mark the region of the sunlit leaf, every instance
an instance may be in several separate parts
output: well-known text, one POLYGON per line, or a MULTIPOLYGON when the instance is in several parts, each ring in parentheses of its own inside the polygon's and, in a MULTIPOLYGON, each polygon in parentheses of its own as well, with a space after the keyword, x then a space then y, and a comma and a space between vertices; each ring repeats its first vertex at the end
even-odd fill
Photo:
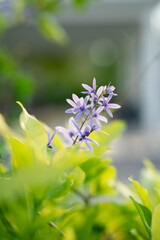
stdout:
POLYGON ((146 189, 140 185, 140 183, 136 181, 131 178, 129 178, 131 182, 132 182, 135 187, 138 194, 144 205, 152 212, 151 203, 150 205, 149 195, 147 189, 146 189))
POLYGON ((152 240, 159 240, 160 238, 160 203, 154 210, 152 218, 152 228, 151 226, 152 232, 152 240))
POLYGON ((70 178, 72 179, 73 183, 72 187, 73 189, 77 187, 83 183, 86 175, 84 171, 79 167, 76 167, 74 171, 70 174, 70 178))
POLYGON ((83 162, 82 163, 80 166, 85 173, 86 175, 85 182, 88 182, 92 180, 93 179, 94 179, 102 173, 107 168, 110 161, 110 159, 104 161, 100 160, 102 159, 96 158, 92 157, 94 158, 90 158, 83 162))
POLYGON ((95 194, 115 194, 116 192, 115 188, 116 184, 115 177, 116 179, 116 170, 114 166, 108 166, 98 177, 93 180, 92 185, 92 193, 95 194))
POLYGON ((150 238, 151 236, 151 224, 152 216, 151 212, 148 208, 141 204, 137 202, 132 198, 134 197, 130 197, 134 204, 139 214, 142 221, 149 236, 150 238))
POLYGON ((46 126, 35 118, 35 117, 30 115, 20 102, 17 102, 20 106, 21 107, 23 112, 21 113, 20 120, 20 124, 22 128, 25 132, 27 136, 28 137, 34 141, 35 143, 41 147, 42 147, 46 146, 48 141, 46 131, 48 130, 46 126))
POLYGON ((68 175, 64 173, 59 176, 58 177, 56 181, 52 187, 51 185, 51 188, 47 194, 46 198, 56 198, 60 197, 68 192, 72 184, 72 182, 68 175))

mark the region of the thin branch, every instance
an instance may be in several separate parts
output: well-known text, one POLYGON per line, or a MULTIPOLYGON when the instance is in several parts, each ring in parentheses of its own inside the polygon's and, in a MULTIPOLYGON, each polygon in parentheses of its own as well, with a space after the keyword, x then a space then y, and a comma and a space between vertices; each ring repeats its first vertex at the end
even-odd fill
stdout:
POLYGON ((54 222, 49 221, 48 224, 49 226, 58 230, 60 234, 61 237, 65 237, 65 236, 64 232, 59 229, 58 226, 53 223, 54 222))
MULTIPOLYGON (((51 221, 50 220, 47 224, 51 227, 57 230, 58 230, 59 233, 61 237, 65 237, 65 233, 56 225, 51 221)), ((40 211, 39 213, 38 211, 38 215, 41 215, 40 211)))
POLYGON ((76 189, 71 190, 77 195, 84 201, 86 205, 89 205, 90 201, 90 197, 83 194, 76 189))

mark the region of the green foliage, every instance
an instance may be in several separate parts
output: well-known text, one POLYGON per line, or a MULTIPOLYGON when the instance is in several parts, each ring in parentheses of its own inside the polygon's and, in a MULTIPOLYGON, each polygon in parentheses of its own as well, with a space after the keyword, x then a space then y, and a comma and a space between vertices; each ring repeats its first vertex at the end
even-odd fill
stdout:
POLYGON ((13 104, 17 99, 24 102, 25 104, 31 101, 34 89, 33 79, 25 73, 19 69, 16 63, 7 51, 3 49, 3 51, 1 48, 0 53, 0 73, 1 77, 0 86, 0 107, 3 111, 3 112, 7 114, 7 113, 10 108, 10 111, 11 115, 15 115, 15 108, 13 104))
POLYGON ((20 117, 20 123, 22 134, 21 136, 8 127, 2 115, 0 115, 0 134, 6 142, 6 146, 0 148, 1 153, 8 151, 8 162, 1 161, 0 166, 0 239, 15 239, 19 240, 26 239, 40 240, 44 239, 48 240, 53 239, 79 240, 83 239, 102 240, 106 239, 117 240, 158 240, 160 235, 160 220, 159 216, 160 208, 159 186, 160 180, 160 174, 148 160, 145 161, 145 169, 143 169, 141 176, 141 183, 130 178, 136 191, 118 182, 115 167, 111 164, 111 160, 106 157, 110 142, 124 130, 125 126, 122 121, 114 121, 102 130, 109 132, 109 136, 100 132, 93 133, 94 138, 100 142, 99 150, 96 145, 93 153, 83 151, 79 152, 76 146, 64 148, 59 136, 55 136, 54 147, 55 151, 47 148, 47 136, 46 131, 52 131, 49 127, 29 114, 20 102, 18 102, 22 110, 20 117), (11 164, 8 163, 11 158, 11 164))
MULTIPOLYGON (((40 31, 46 38, 59 44, 64 44, 66 43, 68 39, 67 35, 65 31, 58 23, 54 17, 53 19, 53 17, 57 11, 58 11, 62 8, 66 7, 67 6, 61 2, 63 1, 53 0, 20 0, 18 1, 10 1, 6 4, 4 0, 4 5, 2 5, 0 13, 0 33, 4 33, 5 31, 11 27, 20 23, 27 23, 29 20, 30 24, 32 22, 37 25, 40 31)), ((80 0, 76 0, 74 1, 69 1, 68 4, 72 5, 72 4, 79 7, 84 5, 88 1, 80 0)))
POLYGON ((151 214, 150 210, 146 207, 144 205, 140 204, 133 199, 135 198, 130 197, 134 204, 138 212, 145 227, 150 238, 151 236, 151 214))
POLYGON ((155 209, 153 214, 152 221, 152 240, 158 240, 160 235, 160 203, 155 209))
POLYGON ((133 196, 131 198, 135 206, 144 226, 148 234, 149 238, 146 237, 146 239, 158 240, 160 237, 160 228, 159 209, 160 199, 159 190, 160 178, 160 174, 149 160, 144 160, 145 167, 146 168, 142 170, 141 177, 141 181, 142 185, 138 182, 133 180, 134 179, 129 179, 131 180, 142 203, 143 204, 141 204, 134 200, 133 196), (145 188, 141 186, 143 185, 146 187, 145 188))
MULTIPOLYGON (((101 204, 94 198, 105 194, 109 196, 116 194, 115 184, 116 172, 114 167, 110 165, 110 160, 101 158, 107 150, 109 146, 105 143, 110 143, 111 137, 102 133, 100 142, 103 150, 101 155, 96 148, 94 153, 82 152, 78 152, 77 147, 63 148, 60 138, 57 136, 54 142, 56 151, 47 148, 47 136, 46 131, 51 131, 50 128, 29 114, 20 102, 18 102, 22 110, 20 117, 20 124, 23 134, 19 135, 9 128, 1 114, 0 119, 0 133, 7 143, 8 149, 11 155, 11 165, 6 168, 1 165, 0 178, 0 225, 1 239, 60 239, 64 238, 69 240, 80 239, 91 239, 93 235, 98 239, 108 235, 107 222, 99 223, 101 212, 101 204)), ((120 133, 124 129, 124 125, 121 121, 110 124, 107 130, 116 135, 115 131, 120 133)), ((108 202, 103 207, 107 209, 108 202)))
POLYGON ((64 30, 58 23, 56 20, 56 19, 49 15, 43 14, 43 15, 41 14, 37 19, 37 21, 39 28, 43 35, 44 35, 50 40, 59 44, 63 45, 67 43, 68 39, 67 35, 64 30))

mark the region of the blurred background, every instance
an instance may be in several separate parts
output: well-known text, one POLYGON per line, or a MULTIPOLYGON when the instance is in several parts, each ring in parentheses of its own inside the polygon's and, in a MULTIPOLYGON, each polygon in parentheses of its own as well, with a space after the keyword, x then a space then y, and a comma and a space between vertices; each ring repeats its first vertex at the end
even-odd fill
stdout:
POLYGON ((126 121, 127 128, 121 139, 114 142, 108 155, 112 157, 115 165, 118 169, 118 177, 125 182, 130 175, 137 177, 144 158, 150 158, 156 166, 160 168, 160 50, 160 1, 151 0, 56 0, 0 0, 0 111, 7 119, 10 124, 14 126, 17 121, 20 110, 16 103, 17 100, 21 101, 27 109, 39 119, 45 122, 51 127, 65 124, 69 116, 64 113, 68 106, 65 98, 71 98, 72 92, 80 96, 82 89, 81 83, 91 84, 94 76, 98 86, 113 83, 119 96, 114 98, 115 102, 120 104, 122 108, 114 113, 114 119, 122 119, 126 121))

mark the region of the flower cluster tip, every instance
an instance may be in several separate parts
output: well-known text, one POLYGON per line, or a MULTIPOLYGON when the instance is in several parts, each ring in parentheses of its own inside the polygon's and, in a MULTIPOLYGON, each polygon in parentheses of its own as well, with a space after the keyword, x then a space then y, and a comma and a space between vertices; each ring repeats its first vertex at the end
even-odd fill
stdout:
POLYGON ((95 140, 89 138, 90 134, 94 131, 101 131, 101 122, 107 123, 107 118, 101 115, 102 111, 105 109, 109 116, 113 118, 113 115, 110 109, 117 109, 121 107, 119 104, 111 103, 110 102, 113 97, 118 95, 114 93, 115 87, 110 84, 105 86, 100 86, 97 90, 96 78, 93 79, 92 87, 86 84, 81 84, 85 90, 81 92, 84 94, 88 94, 84 98, 82 97, 79 98, 76 94, 72 94, 72 99, 66 99, 67 103, 72 107, 65 111, 65 113, 72 114, 76 115, 74 119, 72 116, 69 120, 68 129, 60 126, 57 126, 55 131, 51 137, 49 132, 47 132, 48 138, 48 142, 47 147, 51 148, 51 143, 56 133, 59 132, 63 134, 66 142, 69 146, 77 144, 80 144, 80 149, 86 150, 93 151, 93 147, 92 147, 91 143, 99 145, 95 140), (80 126, 77 124, 81 117, 82 121, 80 126), (82 143, 86 143, 86 147, 83 147, 82 143))

